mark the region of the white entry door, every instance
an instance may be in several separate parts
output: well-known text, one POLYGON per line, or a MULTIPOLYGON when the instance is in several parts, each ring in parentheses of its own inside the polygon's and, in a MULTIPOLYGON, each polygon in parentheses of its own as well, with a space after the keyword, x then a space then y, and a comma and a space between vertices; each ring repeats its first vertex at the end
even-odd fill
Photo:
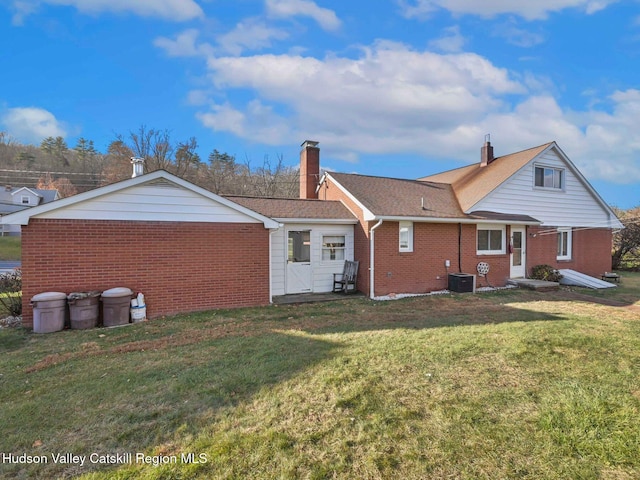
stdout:
POLYGON ((308 229, 301 231, 288 231, 288 241, 287 245, 288 251, 288 256, 286 274, 286 293, 291 294, 308 292, 312 292, 312 276, 311 253, 311 233, 308 229))
POLYGON ((526 275, 526 231, 524 227, 511 227, 510 260, 510 278, 524 278, 526 275))

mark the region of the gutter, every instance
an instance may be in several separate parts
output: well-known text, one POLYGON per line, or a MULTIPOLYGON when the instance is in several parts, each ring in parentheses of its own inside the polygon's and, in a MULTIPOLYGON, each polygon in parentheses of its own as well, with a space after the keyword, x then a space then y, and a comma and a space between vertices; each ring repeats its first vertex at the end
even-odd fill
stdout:
POLYGON ((369 268, 370 278, 370 298, 373 299, 375 295, 374 291, 374 277, 375 269, 374 265, 375 259, 375 230, 380 226, 381 226, 384 220, 380 219, 377 224, 373 226, 370 230, 370 264, 369 268))
POLYGON ((408 221, 416 223, 438 223, 461 224, 497 224, 520 225, 540 225, 543 223, 537 220, 535 221, 513 220, 507 219, 482 219, 478 218, 432 217, 391 216, 377 216, 370 219, 365 218, 365 220, 376 220, 376 219, 396 222, 401 221, 408 221))

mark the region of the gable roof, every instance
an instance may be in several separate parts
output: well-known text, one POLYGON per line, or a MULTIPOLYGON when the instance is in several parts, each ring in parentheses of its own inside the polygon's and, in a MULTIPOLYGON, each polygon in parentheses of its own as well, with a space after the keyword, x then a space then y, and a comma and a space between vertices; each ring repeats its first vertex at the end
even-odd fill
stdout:
POLYGON ((283 221, 288 221, 299 220, 300 222, 315 221, 346 223, 358 223, 356 218, 341 201, 330 201, 311 199, 275 198, 253 197, 226 195, 224 197, 268 217, 283 221))
POLYGON ((28 208, 32 208, 32 205, 26 205, 19 203, 15 203, 15 199, 13 197, 20 192, 26 191, 39 199, 39 204, 47 203, 56 200, 58 197, 58 190, 52 189, 41 189, 25 187, 0 187, 0 214, 5 215, 5 214, 17 212, 28 208))
POLYGON ((428 221, 432 220, 447 221, 491 222, 508 221, 515 223, 538 224, 538 220, 527 215, 508 215, 492 212, 475 212, 471 214, 465 214, 459 204, 452 185, 446 183, 400 179, 330 172, 325 175, 330 178, 347 193, 363 208, 365 220, 384 219, 410 219, 416 221, 428 221))
POLYGON ((466 212, 482 199, 494 190, 528 163, 549 148, 554 147, 558 148, 554 141, 536 147, 496 158, 488 165, 483 167, 478 163, 418 179, 419 181, 442 182, 451 185, 462 209, 466 212))
POLYGON ((157 170, 150 173, 118 182, 79 194, 52 202, 27 209, 2 217, 0 223, 27 225, 30 218, 86 202, 110 194, 133 187, 162 180, 170 183, 225 206, 264 224, 265 228, 278 228, 278 222, 259 213, 193 184, 174 175, 164 170, 157 170))

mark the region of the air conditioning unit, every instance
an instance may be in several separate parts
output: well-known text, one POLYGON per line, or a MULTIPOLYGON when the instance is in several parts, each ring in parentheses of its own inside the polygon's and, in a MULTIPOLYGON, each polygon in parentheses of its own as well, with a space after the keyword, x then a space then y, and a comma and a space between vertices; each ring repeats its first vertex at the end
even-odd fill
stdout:
POLYGON ((472 274, 460 273, 452 273, 448 275, 448 290, 452 292, 463 293, 475 293, 476 285, 476 276, 472 274))

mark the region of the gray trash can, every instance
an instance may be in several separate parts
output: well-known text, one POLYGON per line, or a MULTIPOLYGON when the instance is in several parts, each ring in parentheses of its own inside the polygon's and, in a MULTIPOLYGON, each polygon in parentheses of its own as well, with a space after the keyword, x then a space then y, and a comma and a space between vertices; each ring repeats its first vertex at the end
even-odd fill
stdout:
POLYGON ((92 291, 90 292, 75 292, 68 295, 67 299, 69 307, 70 319, 70 327, 73 329, 83 329, 94 328, 98 325, 99 309, 99 297, 102 292, 98 291, 92 291))
POLYGON ((60 292, 44 292, 33 296, 30 303, 33 308, 34 314, 34 333, 50 333, 63 330, 65 323, 66 303, 67 294, 60 292))
POLYGON ((128 324, 130 315, 130 302, 133 292, 129 288, 123 287, 117 287, 102 292, 103 312, 103 325, 106 327, 128 324))

